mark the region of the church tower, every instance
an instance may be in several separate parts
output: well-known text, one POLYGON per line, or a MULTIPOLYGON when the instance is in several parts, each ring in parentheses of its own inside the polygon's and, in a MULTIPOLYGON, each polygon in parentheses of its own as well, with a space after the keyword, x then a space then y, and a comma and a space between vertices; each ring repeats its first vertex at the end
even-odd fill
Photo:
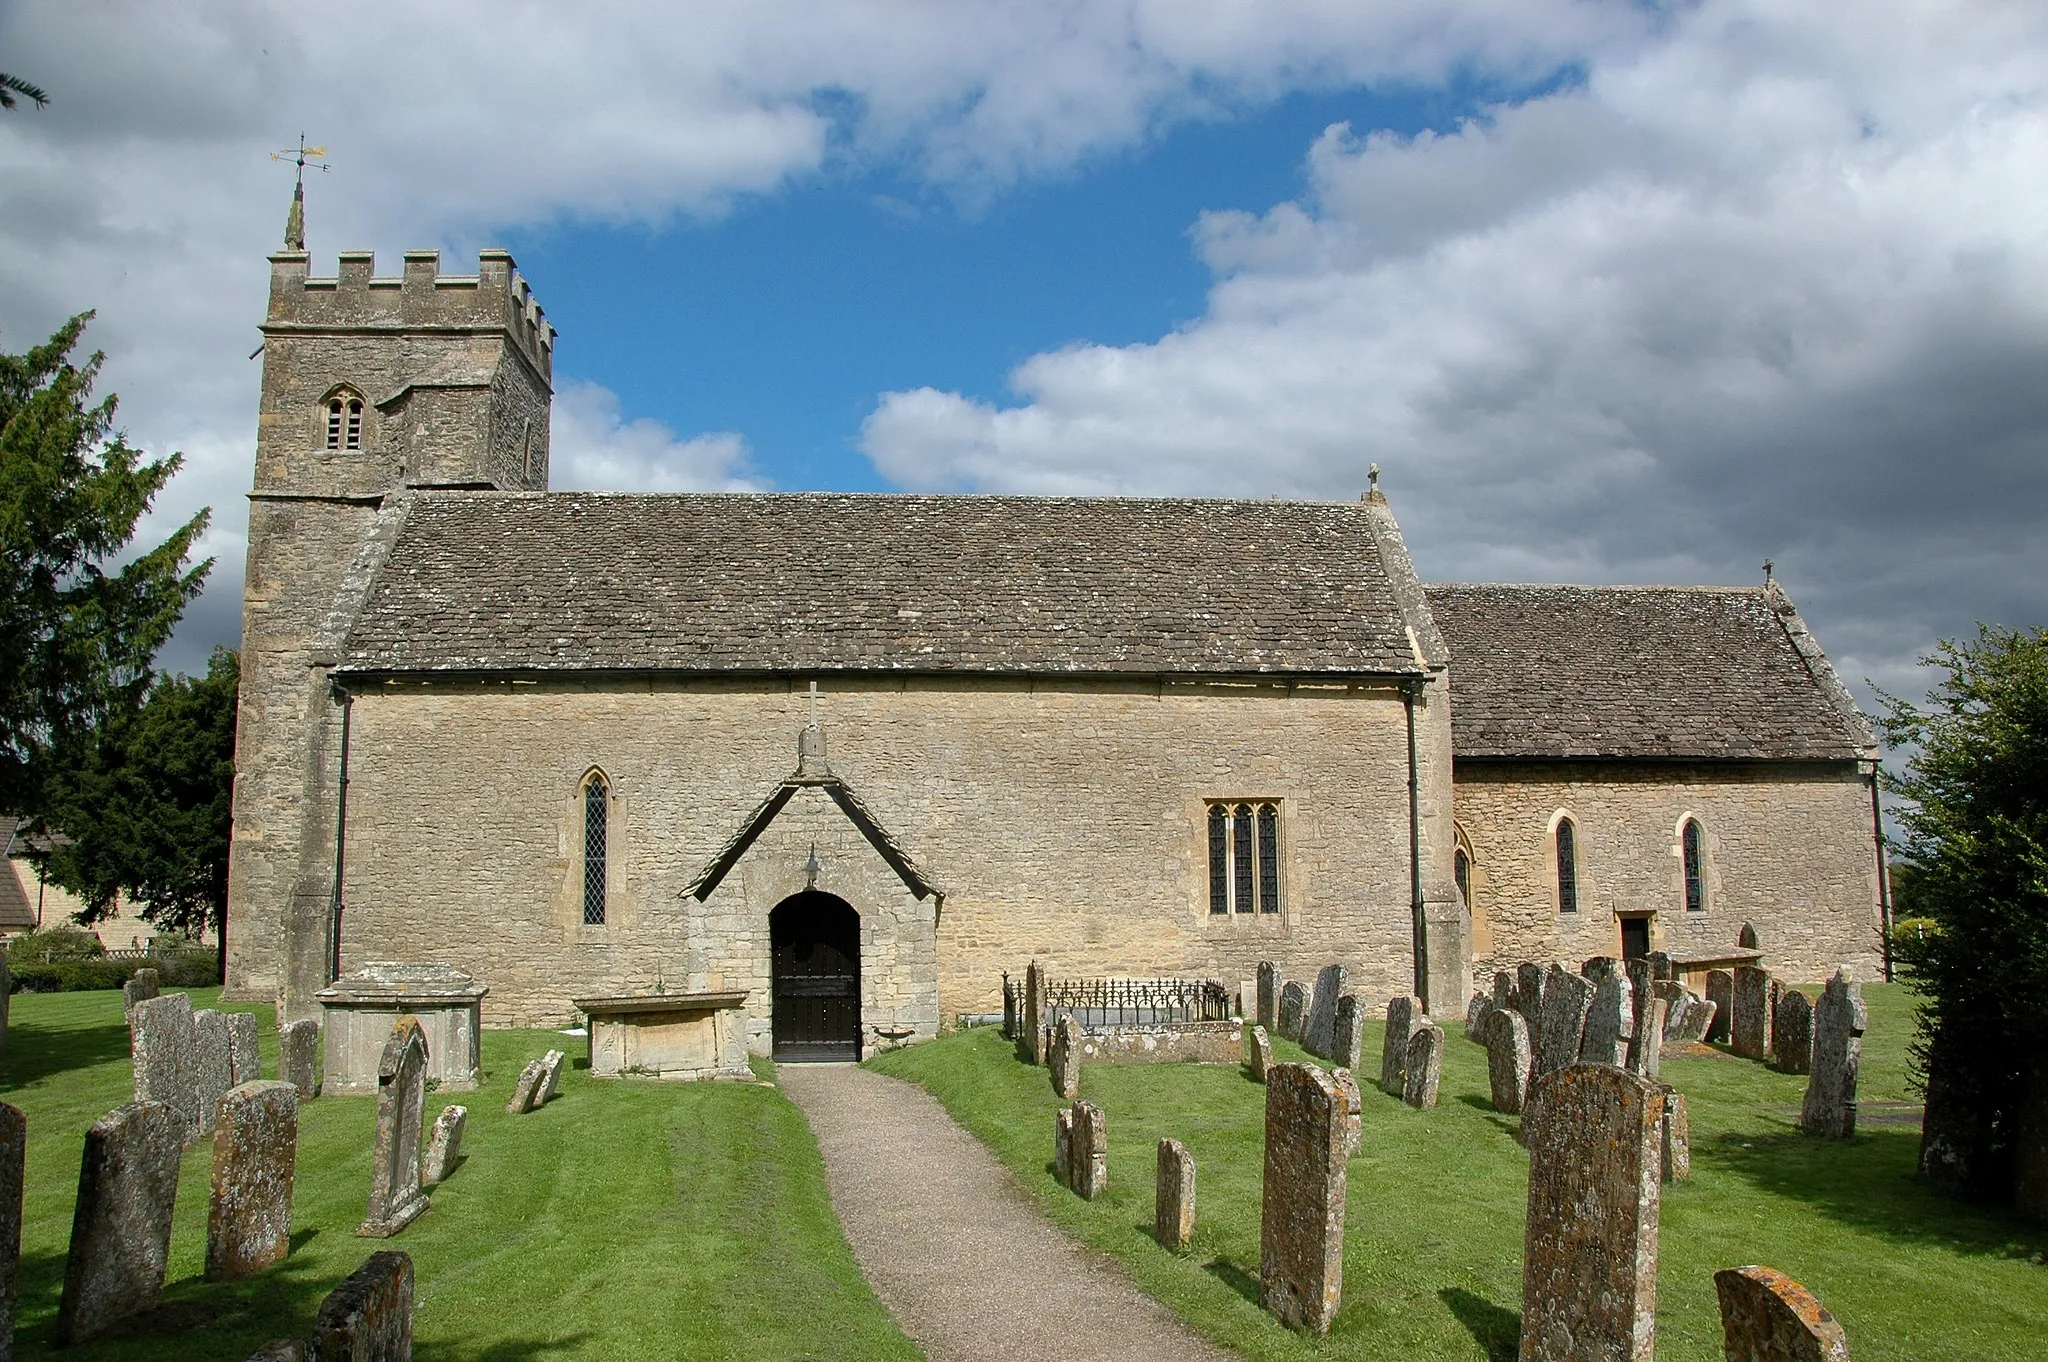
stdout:
POLYGON ((435 251, 407 251, 399 277, 376 277, 372 252, 343 252, 334 277, 311 276, 296 197, 283 250, 272 255, 247 552, 229 897, 229 986, 232 997, 279 1002, 282 1018, 313 1015, 311 995, 328 982, 335 912, 337 790, 348 703, 328 682, 356 605, 409 498, 436 489, 514 492, 546 490, 553 331, 505 250, 484 250, 474 275, 442 275, 435 251))

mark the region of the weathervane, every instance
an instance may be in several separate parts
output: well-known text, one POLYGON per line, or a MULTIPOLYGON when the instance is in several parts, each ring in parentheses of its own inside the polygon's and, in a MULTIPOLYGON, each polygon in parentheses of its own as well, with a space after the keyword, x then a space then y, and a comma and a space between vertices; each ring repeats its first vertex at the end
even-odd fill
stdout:
POLYGON ((302 132, 297 148, 288 148, 270 153, 270 160, 295 164, 296 170, 295 192, 286 230, 285 245, 288 250, 304 250, 304 171, 310 165, 324 173, 331 170, 331 166, 323 159, 326 155, 326 147, 317 145, 309 146, 302 132))

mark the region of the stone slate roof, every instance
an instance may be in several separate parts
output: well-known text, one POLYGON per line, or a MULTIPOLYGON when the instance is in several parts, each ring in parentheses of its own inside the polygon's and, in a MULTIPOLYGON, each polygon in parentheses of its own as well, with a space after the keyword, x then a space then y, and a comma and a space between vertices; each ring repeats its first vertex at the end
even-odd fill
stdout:
POLYGON ((1385 505, 1264 501, 807 494, 433 494, 413 499, 335 659, 343 671, 847 671, 1108 674, 1419 674, 1411 623, 1426 657, 1442 651, 1385 505), (1416 599, 1414 620, 1403 614, 1399 586, 1416 599))
POLYGON ((1876 756, 1870 728, 1780 588, 1450 584, 1427 587, 1430 610, 1451 651, 1453 752, 1456 758, 1786 760, 1844 760, 1876 756))
POLYGON ((26 858, 30 840, 20 832, 24 822, 12 815, 0 815, 0 929, 34 929, 35 917, 31 887, 22 877, 26 865, 17 862, 16 857, 26 858))

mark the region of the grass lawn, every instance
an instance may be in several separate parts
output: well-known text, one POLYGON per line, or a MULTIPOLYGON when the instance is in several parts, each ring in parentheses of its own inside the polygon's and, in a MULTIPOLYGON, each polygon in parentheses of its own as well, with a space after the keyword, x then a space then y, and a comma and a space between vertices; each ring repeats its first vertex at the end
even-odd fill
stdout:
MULTIPOLYGON (((302 1107, 291 1257, 271 1271, 235 1284, 202 1282, 211 1142, 185 1155, 163 1306, 62 1357, 239 1360, 270 1339, 307 1335, 322 1297, 380 1247, 408 1251, 416 1264, 416 1356, 426 1362, 466 1359, 667 1359, 918 1358, 861 1278, 830 1208, 821 1162, 801 1113, 771 1086, 594 1081, 579 1067, 564 1075, 560 1096, 542 1111, 511 1118, 502 1111, 522 1063, 555 1045, 582 1065, 580 1040, 543 1031, 485 1031, 486 1086, 478 1093, 429 1095, 427 1117, 458 1101, 470 1109, 462 1166, 432 1194, 432 1208, 392 1241, 357 1239, 370 1185, 375 1100, 326 1096, 302 1107)), ((26 1111, 29 1137, 16 1357, 50 1353, 86 1127, 132 1096, 127 1034, 118 991, 14 997, 0 1097, 26 1111)), ((250 1008, 263 1020, 265 1073, 275 1075, 275 1038, 269 1008, 250 1008)), ((210 1003, 214 990, 192 990, 195 1006, 210 1003)))
MULTIPOLYGON (((1257 1306, 1264 1089, 1222 1066, 1095 1066, 1083 1070, 1081 1093, 1105 1108, 1110 1132, 1110 1192, 1090 1204, 1057 1187, 1050 1175, 1054 1097, 1046 1071, 1019 1064, 994 1028, 977 1028, 871 1061, 874 1068, 921 1083, 1007 1163, 1065 1228, 1123 1262, 1136 1282, 1210 1337, 1250 1358, 1513 1359, 1517 1349, 1527 1156, 1513 1140, 1514 1121, 1489 1109, 1484 1049, 1464 1039, 1461 1024, 1448 1039, 1440 1107, 1420 1114, 1368 1087, 1361 1152, 1349 1164, 1343 1307, 1327 1340, 1294 1334, 1275 1325, 1257 1306), (1180 1138, 1198 1163, 1197 1231, 1189 1254, 1170 1254, 1151 1238, 1156 1140, 1180 1138)), ((1718 1268, 1764 1262, 1800 1280, 1842 1320, 1857 1362, 2048 1358, 2048 1230, 1949 1202, 1914 1176, 1918 1124, 1867 1126, 1852 1142, 1813 1141, 1794 1127, 1805 1080, 1722 1055, 1666 1062, 1663 1076, 1689 1098, 1693 1178, 1663 1191, 1657 1356, 1715 1362, 1723 1356, 1712 1274, 1718 1268)), ((1902 986, 1865 986, 1872 1017, 1860 1087, 1867 1111, 1880 1099, 1909 1099, 1905 1064, 1913 1001, 1902 986)), ((1368 1066, 1376 1076, 1381 1027, 1367 1034, 1368 1066)), ((1277 1059, 1307 1059, 1297 1047, 1276 1041, 1277 1059)))

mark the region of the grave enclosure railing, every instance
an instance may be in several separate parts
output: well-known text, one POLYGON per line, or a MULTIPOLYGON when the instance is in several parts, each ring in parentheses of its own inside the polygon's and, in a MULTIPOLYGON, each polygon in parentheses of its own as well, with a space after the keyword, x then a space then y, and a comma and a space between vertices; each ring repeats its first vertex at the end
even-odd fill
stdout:
POLYGON ((1158 1027, 1228 1020, 1231 1012, 1227 991, 1219 981, 1166 978, 1071 978, 1046 981, 1043 1024, 1051 1026, 1070 1015, 1084 1031, 1103 1031, 1128 1027, 1158 1027))

